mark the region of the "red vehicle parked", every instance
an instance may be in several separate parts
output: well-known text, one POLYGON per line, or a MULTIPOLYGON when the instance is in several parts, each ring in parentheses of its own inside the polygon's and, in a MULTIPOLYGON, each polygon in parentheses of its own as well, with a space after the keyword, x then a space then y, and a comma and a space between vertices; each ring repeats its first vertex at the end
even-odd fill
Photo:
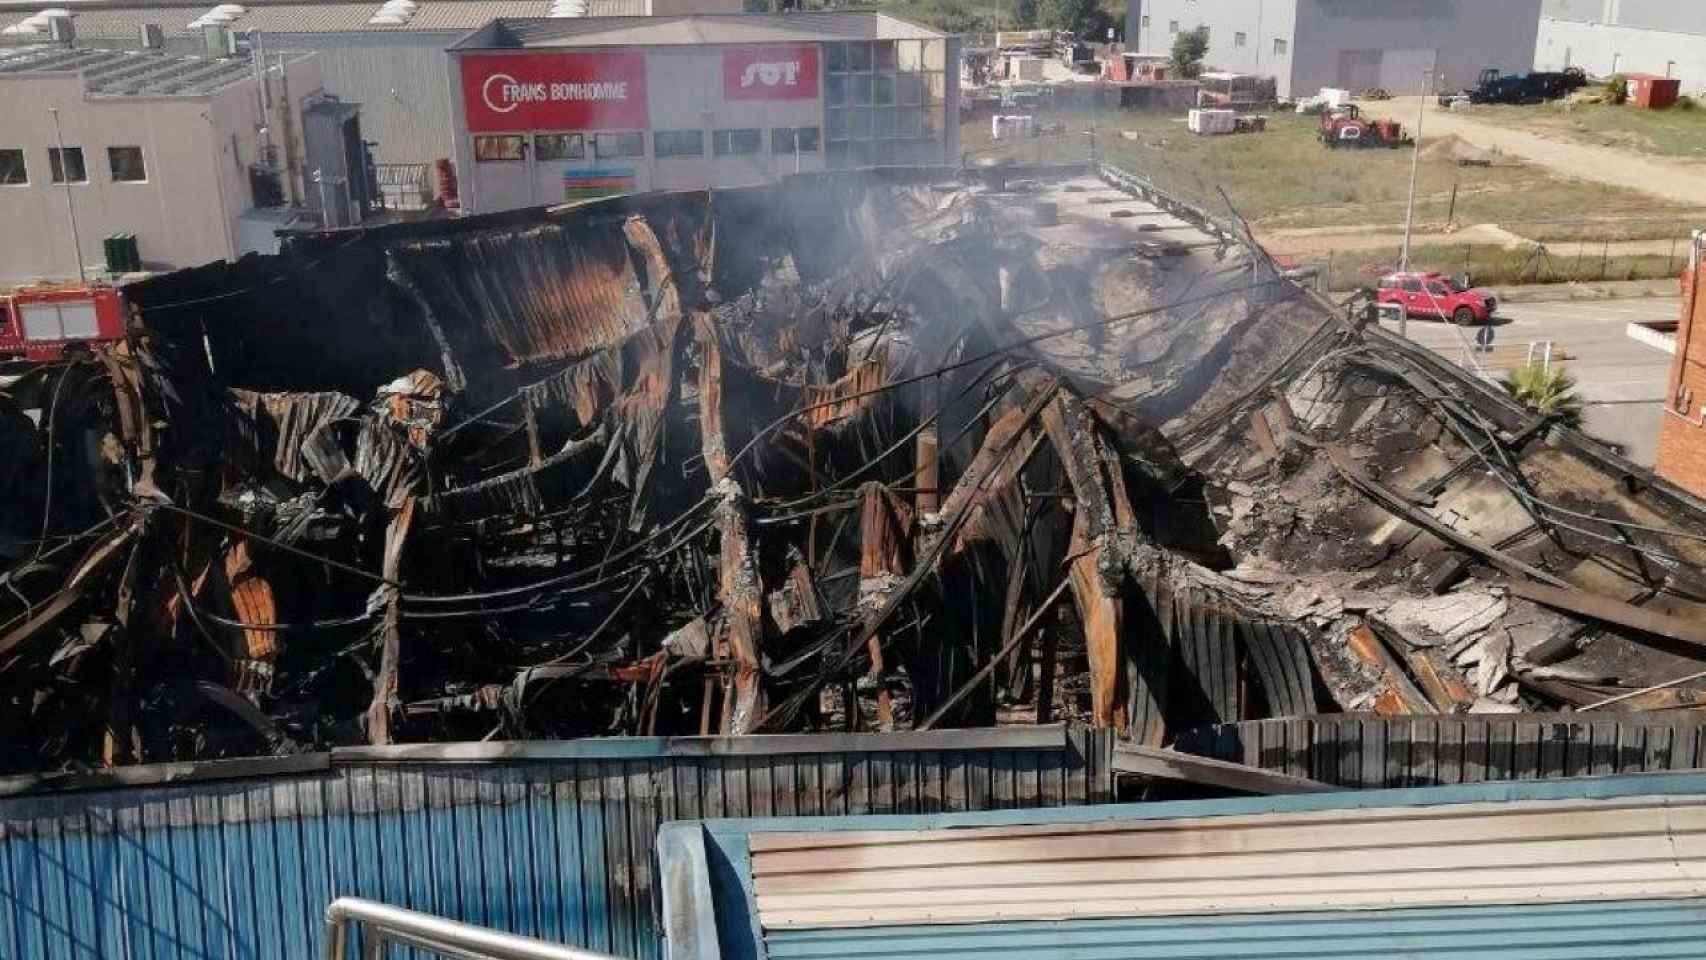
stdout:
POLYGON ((121 340, 126 332, 120 296, 114 288, 102 286, 56 285, 0 290, 0 358, 45 362, 60 359, 68 347, 78 344, 121 340))
POLYGON ((1456 279, 1440 273, 1387 273, 1378 283, 1377 302, 1400 305, 1409 316, 1433 317, 1462 325, 1483 324, 1491 320, 1496 312, 1498 304, 1496 296, 1491 290, 1466 286, 1456 279))

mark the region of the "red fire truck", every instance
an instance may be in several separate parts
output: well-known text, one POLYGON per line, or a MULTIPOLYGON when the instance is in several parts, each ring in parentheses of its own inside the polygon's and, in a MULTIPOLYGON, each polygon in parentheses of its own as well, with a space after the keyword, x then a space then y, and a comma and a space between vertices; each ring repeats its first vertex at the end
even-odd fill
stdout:
POLYGON ((124 338, 125 326, 121 299, 117 290, 108 286, 45 285, 0 290, 0 359, 42 362, 60 359, 67 349, 76 345, 115 341, 124 338))

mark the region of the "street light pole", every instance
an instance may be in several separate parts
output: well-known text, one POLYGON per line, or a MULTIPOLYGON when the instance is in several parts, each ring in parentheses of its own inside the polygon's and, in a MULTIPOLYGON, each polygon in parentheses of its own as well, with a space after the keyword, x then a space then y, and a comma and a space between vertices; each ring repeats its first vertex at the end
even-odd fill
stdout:
POLYGON ((65 194, 68 218, 75 255, 77 260, 80 282, 86 282, 86 271, 80 245, 80 240, 75 213, 66 151, 63 141, 58 107, 49 107, 49 112, 53 120, 61 179, 65 194))
MULTIPOLYGON (((1413 145, 1411 170, 1399 272, 1405 273, 1409 272, 1412 235, 1423 125, 1432 75, 1432 66, 1424 75, 1424 84, 1420 101, 1413 145)), ((1399 328, 1399 337, 1407 337, 1407 310, 1400 315, 1399 328)))

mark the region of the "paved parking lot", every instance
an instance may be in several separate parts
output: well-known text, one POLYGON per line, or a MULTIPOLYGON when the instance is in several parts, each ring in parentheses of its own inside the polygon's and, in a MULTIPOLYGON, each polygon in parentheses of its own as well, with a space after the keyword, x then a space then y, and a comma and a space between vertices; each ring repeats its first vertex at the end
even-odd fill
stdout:
MULTIPOLYGON (((1475 355, 1492 376, 1525 360, 1530 346, 1549 342, 1575 378, 1588 407, 1584 427, 1590 434, 1623 447, 1632 461, 1650 467, 1655 457, 1662 403, 1672 356, 1626 336, 1626 326, 1634 321, 1677 318, 1680 306, 1678 297, 1509 304, 1500 307, 1500 319, 1509 321, 1496 327, 1493 353, 1475 355)), ((1467 367, 1470 353, 1463 340, 1473 343, 1476 328, 1455 328, 1437 321, 1411 321, 1408 336, 1467 367)))

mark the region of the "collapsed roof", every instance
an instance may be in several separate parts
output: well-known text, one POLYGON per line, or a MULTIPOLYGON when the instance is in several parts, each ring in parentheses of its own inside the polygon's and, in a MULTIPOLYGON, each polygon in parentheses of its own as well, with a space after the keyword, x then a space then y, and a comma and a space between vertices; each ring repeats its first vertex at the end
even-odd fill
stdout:
MULTIPOLYGON (((1364 322, 1360 304, 1333 305, 1282 277, 1237 221, 1212 219, 1115 170, 806 176, 755 189, 646 195, 562 208, 295 238, 283 255, 183 271, 128 287, 130 342, 27 373, 0 404, 14 498, 0 513, 9 563, 0 656, 10 771, 297 751, 351 743, 844 728, 883 729, 1081 719, 1156 745, 1215 722, 1345 711, 1398 715, 1581 708, 1699 671, 1706 514, 1701 504, 1427 352, 1364 322)), ((1616 701, 1608 709, 1692 707, 1702 688, 1681 683, 1616 701)))

